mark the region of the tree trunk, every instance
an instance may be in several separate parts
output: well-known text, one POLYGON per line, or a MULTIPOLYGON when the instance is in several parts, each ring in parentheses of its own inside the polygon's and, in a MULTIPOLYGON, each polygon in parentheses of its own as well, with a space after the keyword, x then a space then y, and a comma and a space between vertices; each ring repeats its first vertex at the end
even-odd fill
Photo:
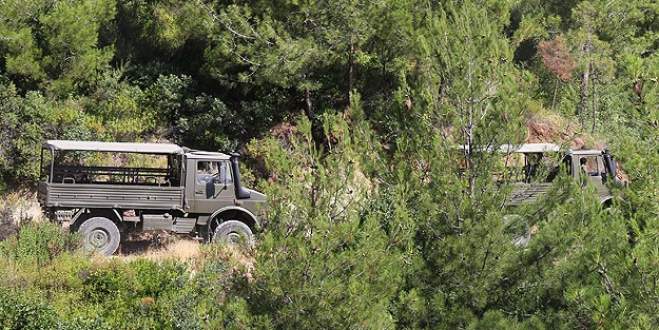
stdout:
POLYGON ((587 65, 582 77, 580 88, 580 102, 578 114, 579 115, 582 128, 584 127, 584 116, 586 115, 588 106, 588 92, 590 75, 591 65, 590 61, 587 65))
POLYGON ((555 108, 556 101, 558 88, 560 81, 560 79, 556 79, 556 81, 553 95, 552 104, 552 110, 556 109, 555 108))
POLYGON ((311 96, 311 92, 307 87, 305 90, 305 107, 304 111, 311 124, 311 131, 314 142, 318 145, 322 144, 324 140, 324 136, 321 124, 316 118, 315 111, 312 102, 311 96))
POLYGON ((468 169, 468 183, 469 189, 468 194, 470 199, 473 198, 475 189, 475 176, 473 162, 473 143, 474 133, 473 135, 474 127, 474 93, 472 89, 472 62, 470 61, 467 75, 468 85, 468 92, 469 98, 467 101, 467 123, 465 131, 466 135, 466 165, 468 169))
POLYGON ((584 117, 587 113, 588 103, 588 93, 590 76, 592 68, 592 62, 589 55, 590 54, 592 45, 591 40, 591 36, 592 32, 588 28, 588 38, 582 48, 583 54, 588 60, 585 70, 582 76, 580 87, 580 100, 577 114, 580 118, 580 123, 583 130, 584 127, 584 117))
POLYGON ((594 133, 596 127, 597 117, 597 106, 598 106, 596 90, 596 80, 594 79, 591 85, 592 85, 592 110, 591 108, 592 116, 592 122, 591 133, 594 133))
POLYGON ((347 101, 349 105, 350 99, 350 94, 352 91, 354 87, 354 57, 355 49, 353 41, 351 35, 350 40, 349 50, 348 69, 348 86, 347 101))
POLYGON ((468 170, 469 180, 468 184, 469 186, 469 198, 473 197, 475 189, 475 177, 473 165, 473 105, 470 103, 468 111, 468 123, 466 129, 466 140, 467 144, 466 148, 466 162, 468 170))
POLYGON ((306 105, 305 109, 305 113, 309 120, 313 122, 315 117, 312 105, 311 96, 310 90, 307 87, 305 90, 305 105, 306 105))

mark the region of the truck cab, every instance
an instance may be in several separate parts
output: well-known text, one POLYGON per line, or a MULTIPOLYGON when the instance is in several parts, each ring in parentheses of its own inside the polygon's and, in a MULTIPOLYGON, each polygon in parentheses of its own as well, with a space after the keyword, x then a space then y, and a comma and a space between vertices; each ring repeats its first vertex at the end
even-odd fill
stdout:
POLYGON ((265 202, 265 196, 257 191, 245 188, 241 185, 238 159, 238 155, 231 156, 219 153, 192 151, 184 155, 187 170, 185 174, 185 195, 184 206, 189 211, 200 214, 211 214, 221 208, 237 206, 249 209, 256 209, 260 203, 265 202))
POLYGON ((199 237, 207 241, 222 241, 232 244, 253 244, 253 233, 259 229, 259 220, 265 209, 266 196, 256 191, 242 186, 237 155, 195 150, 172 144, 148 143, 112 143, 108 142, 49 140, 43 144, 41 162, 41 179, 38 192, 39 201, 45 213, 53 220, 81 233, 85 249, 107 255, 113 254, 119 246, 121 236, 134 231, 166 231, 199 237))

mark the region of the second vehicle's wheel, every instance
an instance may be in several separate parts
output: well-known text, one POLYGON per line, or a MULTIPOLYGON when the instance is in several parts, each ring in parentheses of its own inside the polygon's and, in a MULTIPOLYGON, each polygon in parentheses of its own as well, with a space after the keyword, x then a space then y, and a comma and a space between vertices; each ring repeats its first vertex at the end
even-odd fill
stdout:
POLYGON ((250 228, 243 222, 236 220, 228 220, 218 225, 213 233, 212 242, 222 242, 231 245, 241 245, 249 247, 253 246, 254 242, 253 234, 250 228))
POLYGON ((515 214, 508 214, 503 217, 505 234, 506 233, 512 237, 512 243, 517 247, 526 247, 531 239, 532 235, 531 229, 528 223, 522 216, 515 214))
POLYGON ((83 241, 83 246, 84 250, 90 253, 98 253, 106 256, 110 256, 118 249, 120 241, 120 233, 116 224, 108 218, 102 217, 93 217, 84 221, 79 227, 77 231, 81 234, 83 241))

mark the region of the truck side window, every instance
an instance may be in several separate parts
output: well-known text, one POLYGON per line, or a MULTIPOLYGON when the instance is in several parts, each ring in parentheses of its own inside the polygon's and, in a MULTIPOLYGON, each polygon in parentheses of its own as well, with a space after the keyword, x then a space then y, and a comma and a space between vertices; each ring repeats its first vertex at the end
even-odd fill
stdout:
POLYGON ((597 156, 593 156, 591 157, 583 157, 580 159, 585 159, 585 163, 581 165, 583 170, 587 175, 592 176, 600 176, 602 171, 599 169, 597 156))
POLYGON ((219 170, 217 162, 205 161, 198 161, 197 166, 196 180, 198 185, 204 185, 209 182, 212 182, 214 178, 219 177, 219 170))
POLYGON ((215 178, 217 181, 215 182, 225 183, 232 183, 232 178, 230 164, 228 161, 197 161, 197 167, 196 180, 198 185, 204 185, 209 182, 212 182, 215 178))

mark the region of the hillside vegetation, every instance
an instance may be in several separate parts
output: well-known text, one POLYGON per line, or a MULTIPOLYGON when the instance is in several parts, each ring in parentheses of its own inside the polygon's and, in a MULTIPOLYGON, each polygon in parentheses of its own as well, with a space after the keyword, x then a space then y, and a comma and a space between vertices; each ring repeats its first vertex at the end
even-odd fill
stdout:
POLYGON ((659 327, 659 53, 659 5, 656 1, 540 0, 424 1, 403 0, 351 1, 4 0, 0 2, 0 192, 0 323, 2 329, 251 329, 255 328, 402 329, 655 329, 659 327), (204 245, 192 258, 101 258, 83 255, 77 237, 16 210, 18 191, 33 191, 39 175, 39 147, 44 138, 116 141, 169 141, 204 150, 240 151, 249 170, 244 181, 268 194, 270 208, 255 250, 244 252, 204 245), (517 219, 534 234, 526 246, 516 246, 505 202, 510 182, 493 182, 492 174, 502 171, 500 160, 488 153, 456 152, 456 145, 492 146, 526 142, 553 142, 577 148, 606 147, 616 156, 630 182, 626 188, 615 187, 611 207, 601 207, 595 191, 561 174, 550 193, 538 202, 514 210, 517 219))

